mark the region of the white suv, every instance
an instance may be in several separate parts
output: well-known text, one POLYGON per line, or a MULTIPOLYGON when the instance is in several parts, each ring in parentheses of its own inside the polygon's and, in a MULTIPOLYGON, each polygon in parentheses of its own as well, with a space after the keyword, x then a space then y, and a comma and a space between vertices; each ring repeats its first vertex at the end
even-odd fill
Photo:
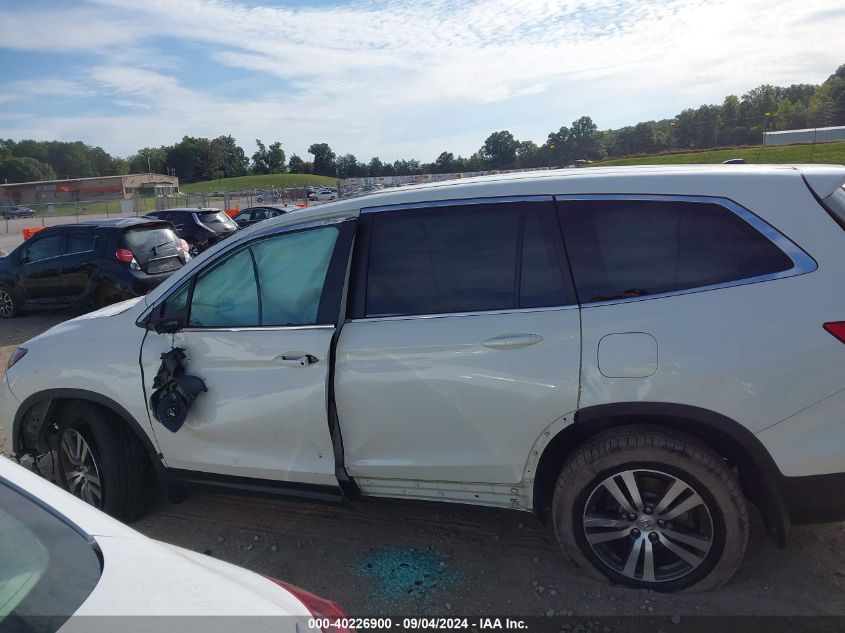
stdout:
POLYGON ((147 466, 174 497, 195 484, 325 498, 394 497, 484 505, 550 516, 562 547, 578 568, 619 583, 667 591, 712 588, 730 579, 745 553, 749 523, 746 498, 758 507, 777 542, 785 546, 790 523, 845 519, 845 292, 845 167, 733 166, 589 169, 497 176, 423 186, 339 202, 261 222, 202 254, 145 297, 68 321, 27 342, 13 357, 0 392, 0 415, 13 454, 59 452, 61 477, 71 491, 118 517, 129 519, 141 512, 147 466))

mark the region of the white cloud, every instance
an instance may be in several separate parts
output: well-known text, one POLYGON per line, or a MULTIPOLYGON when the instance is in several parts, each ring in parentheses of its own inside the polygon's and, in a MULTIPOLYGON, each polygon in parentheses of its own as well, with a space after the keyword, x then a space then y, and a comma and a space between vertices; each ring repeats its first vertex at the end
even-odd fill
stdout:
POLYGON ((770 0, 651 0, 436 0, 427 4, 397 0, 297 9, 226 0, 97 0, 89 4, 50 8, 0 11, 0 47, 22 50, 85 51, 102 56, 106 63, 79 70, 77 90, 95 90, 111 101, 116 114, 102 118, 81 114, 28 120, 3 116, 0 136, 42 135, 81 138, 124 154, 151 143, 170 143, 185 134, 212 135, 231 133, 249 149, 254 138, 281 139, 287 150, 303 155, 309 143, 326 140, 338 151, 392 159, 401 156, 431 159, 442 149, 469 155, 490 131, 506 128, 539 142, 551 131, 587 113, 604 129, 665 116, 765 83, 819 82, 845 60, 840 42, 845 18, 837 0, 780 0, 774 8, 770 0), (267 87, 259 93, 218 94, 211 76, 208 89, 191 88, 192 59, 173 57, 161 39, 193 45, 192 54, 207 56, 209 61, 267 79, 267 87))

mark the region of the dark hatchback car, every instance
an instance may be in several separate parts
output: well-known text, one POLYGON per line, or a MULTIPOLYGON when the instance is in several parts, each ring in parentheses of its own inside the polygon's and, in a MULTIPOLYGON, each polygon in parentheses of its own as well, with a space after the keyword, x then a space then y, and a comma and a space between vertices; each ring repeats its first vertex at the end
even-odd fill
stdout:
POLYGON ((232 218, 239 228, 244 228, 261 221, 282 215, 296 209, 296 207, 290 207, 288 208, 276 206, 257 206, 243 209, 232 218))
POLYGON ((180 237, 187 242, 191 256, 195 256, 222 239, 235 233, 238 229, 237 224, 220 209, 208 208, 174 208, 148 213, 147 217, 168 221, 174 225, 180 237))
POLYGON ((18 315, 22 309, 88 305, 97 307, 145 294, 157 286, 190 259, 187 245, 167 222, 145 218, 107 219, 46 228, 38 232, 6 256, 0 258, 0 317, 8 318, 18 315))

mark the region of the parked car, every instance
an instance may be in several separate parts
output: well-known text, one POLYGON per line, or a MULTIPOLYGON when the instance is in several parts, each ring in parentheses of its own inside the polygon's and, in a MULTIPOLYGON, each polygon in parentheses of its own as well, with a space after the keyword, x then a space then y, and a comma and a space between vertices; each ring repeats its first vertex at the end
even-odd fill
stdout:
POLYGON ((238 230, 238 226, 226 214, 223 210, 214 208, 174 208, 148 213, 147 217, 168 221, 174 225, 179 236, 187 242, 191 256, 194 257, 222 239, 233 234, 238 230))
POLYGON ((336 199, 337 195, 335 192, 327 191, 315 191, 308 195, 308 201, 317 201, 332 200, 336 199))
MULTIPOLYGON (((0 544, 0 630, 56 632, 66 625, 75 630, 86 630, 92 616, 265 616, 252 619, 250 626, 267 631, 305 631, 313 618, 346 618, 340 607, 303 589, 269 577, 265 577, 216 559, 146 537, 5 458, 0 456, 0 523, 3 535, 0 544)), ((78 469, 65 476, 90 495, 97 495, 94 455, 80 434, 73 443, 62 446, 63 455, 72 456, 78 469)))
POLYGON ((32 218, 37 216, 37 212, 31 208, 20 206, 0 210, 4 218, 8 219, 27 218, 32 218))
POLYGON ((294 210, 298 210, 298 207, 259 206, 261 207, 250 207, 242 210, 232 218, 239 228, 243 228, 264 220, 276 217, 294 210))
POLYGON ((666 591, 715 588, 730 579, 743 558, 749 531, 748 502, 758 506, 775 541, 784 546, 790 524, 845 519, 845 441, 843 435, 845 348, 845 190, 845 167, 723 165, 568 170, 476 178, 378 193, 281 216, 252 227, 187 266, 148 295, 101 314, 60 324, 16 350, 0 389, 0 415, 11 454, 40 453, 84 431, 105 493, 96 505, 119 517, 137 517, 137 476, 150 464, 170 494, 196 484, 321 496, 385 497, 471 504, 548 514, 562 548, 581 570, 625 585, 666 591))
POLYGON ((140 218, 93 220, 42 229, 0 260, 0 318, 16 317, 25 308, 51 308, 75 305, 103 306, 147 293, 189 260, 188 245, 179 239, 171 225, 163 221, 140 218))

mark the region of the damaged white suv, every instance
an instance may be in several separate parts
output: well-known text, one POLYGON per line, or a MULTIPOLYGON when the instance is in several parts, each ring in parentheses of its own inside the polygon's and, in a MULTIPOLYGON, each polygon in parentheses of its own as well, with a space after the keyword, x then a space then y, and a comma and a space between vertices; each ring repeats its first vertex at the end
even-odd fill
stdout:
POLYGON ((324 498, 393 497, 473 504, 550 515, 560 543, 577 567, 619 583, 667 591, 713 588, 729 579, 743 558, 749 530, 747 499, 758 507, 777 542, 785 546, 790 523, 845 519, 845 292, 845 166, 729 166, 589 169, 501 176, 409 188, 320 206, 260 223, 202 254, 146 297, 68 321, 27 342, 15 353, 0 390, 0 415, 14 455, 58 450, 61 478, 70 491, 125 520, 139 515, 148 472, 173 495, 198 484, 324 498))

